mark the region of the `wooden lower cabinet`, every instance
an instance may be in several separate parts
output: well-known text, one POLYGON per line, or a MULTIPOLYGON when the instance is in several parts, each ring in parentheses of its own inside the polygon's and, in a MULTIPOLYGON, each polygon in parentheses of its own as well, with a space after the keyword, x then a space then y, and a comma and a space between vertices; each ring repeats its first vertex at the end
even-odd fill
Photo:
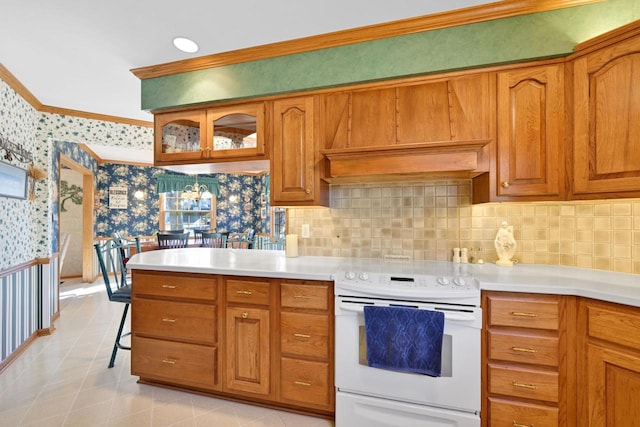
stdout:
POLYGON ((226 309, 226 350, 225 391, 253 393, 261 395, 267 395, 271 394, 270 381, 270 347, 269 308, 231 307, 226 309))
POLYGON ((145 378, 173 384, 209 389, 217 389, 217 351, 215 347, 161 340, 134 336, 132 340, 132 346, 134 350, 132 354, 132 374, 145 378))
POLYGON ((558 412, 557 408, 530 403, 517 403, 507 400, 502 400, 498 398, 489 398, 489 410, 491 423, 491 427, 555 427, 559 425, 558 412))
POLYGON ((279 339, 280 369, 279 400, 296 405, 302 403, 309 408, 333 413, 335 397, 333 362, 333 326, 334 322, 332 284, 327 282, 318 282, 299 280, 286 280, 281 283, 279 339))
POLYGON ((137 375, 143 383, 174 387, 301 412, 328 417, 334 415, 333 316, 332 282, 144 271, 134 270, 132 292, 132 375, 137 375))
POLYGON ((484 320, 483 339, 483 402, 481 416, 483 426, 495 427, 554 426, 575 426, 575 337, 575 298, 566 296, 501 292, 483 292, 482 299, 484 320))
POLYGON ((640 308, 634 308, 618 304, 608 303, 587 299, 582 299, 579 306, 579 328, 582 340, 580 347, 581 355, 579 369, 583 374, 579 376, 579 388, 582 392, 579 402, 580 425, 597 427, 604 426, 615 426, 636 427, 640 426, 640 308))

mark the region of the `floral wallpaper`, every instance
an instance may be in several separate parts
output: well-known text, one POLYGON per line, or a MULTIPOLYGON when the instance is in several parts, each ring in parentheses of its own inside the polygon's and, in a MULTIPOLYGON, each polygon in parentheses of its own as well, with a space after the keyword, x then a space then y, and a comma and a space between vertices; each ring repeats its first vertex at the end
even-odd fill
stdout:
MULTIPOLYGON (((104 164, 99 166, 97 177, 97 189, 100 199, 100 204, 96 214, 96 234, 100 237, 107 237, 116 232, 130 236, 153 236, 159 229, 159 196, 156 191, 156 176, 167 172, 160 168, 114 164, 104 164), (127 186, 127 201, 128 209, 109 209, 109 190, 111 186, 127 186), (141 200, 135 199, 134 194, 139 189, 145 194, 141 200)), ((220 186, 220 194, 217 199, 216 212, 216 228, 220 230, 243 231, 248 228, 255 228, 257 232, 263 232, 268 224, 268 218, 262 219, 260 215, 261 195, 264 189, 264 176, 225 174, 213 174, 204 176, 218 179, 220 186)))
POLYGON ((98 170, 97 162, 77 144, 90 142, 95 145, 132 147, 150 149, 153 143, 153 129, 149 127, 130 125, 71 116, 47 113, 40 113, 38 123, 38 138, 41 142, 41 147, 47 147, 48 153, 44 152, 43 156, 46 160, 51 178, 45 185, 40 184, 42 195, 36 200, 43 204, 40 220, 46 226, 39 230, 41 242, 39 246, 39 257, 47 257, 58 250, 58 188, 59 154, 64 154, 77 163, 97 174, 98 170))
MULTIPOLYGON (((4 197, 0 197, 0 270, 36 259, 36 248, 41 228, 36 222, 36 202, 4 197)), ((38 114, 32 106, 28 103, 3 81, 0 79, 0 132, 5 139, 20 145, 35 156, 35 122, 38 114)), ((25 169, 29 165, 15 160, 7 161, 4 157, 5 152, 0 150, 0 161, 6 162, 25 169)), ((34 164, 42 166, 38 159, 34 159, 34 164)))

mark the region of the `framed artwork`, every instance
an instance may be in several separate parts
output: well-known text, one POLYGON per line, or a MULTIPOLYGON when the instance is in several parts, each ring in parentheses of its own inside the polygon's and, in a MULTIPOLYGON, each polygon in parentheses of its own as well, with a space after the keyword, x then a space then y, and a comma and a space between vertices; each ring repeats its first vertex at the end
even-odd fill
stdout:
POLYGON ((0 196, 21 199, 27 199, 28 179, 27 170, 4 162, 0 162, 0 196))

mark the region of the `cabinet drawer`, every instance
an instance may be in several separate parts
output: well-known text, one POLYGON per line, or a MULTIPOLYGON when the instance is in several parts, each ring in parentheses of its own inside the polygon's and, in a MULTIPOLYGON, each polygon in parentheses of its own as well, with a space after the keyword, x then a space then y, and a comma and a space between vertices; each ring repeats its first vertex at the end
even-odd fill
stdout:
POLYGON ((588 333, 589 337, 602 339, 614 343, 635 349, 640 351, 640 310, 617 306, 612 304, 597 304, 587 303, 588 327, 588 333))
POLYGON ((139 295, 143 295, 172 298, 180 298, 213 301, 217 300, 217 282, 215 276, 205 275, 190 275, 164 272, 162 273, 142 272, 138 270, 134 270, 132 274, 132 291, 135 296, 139 295))
POLYGON ((531 334, 531 335, 514 332, 494 331, 488 330, 489 342, 489 358, 495 360, 500 360, 557 367, 559 358, 558 351, 559 339, 555 337, 542 336, 531 334))
POLYGON ((307 284, 303 281, 300 283, 281 283, 281 306, 288 308, 300 308, 309 309, 328 310, 329 306, 329 288, 327 284, 318 285, 314 284, 307 284))
POLYGON ((333 388, 330 382, 328 363, 306 361, 287 358, 281 358, 281 372, 280 376, 281 382, 280 387, 282 399, 308 405, 326 407, 331 403, 330 393, 333 393, 333 388))
POLYGON ((558 402, 558 380, 559 376, 557 372, 494 365, 489 364, 489 393, 496 394, 514 396, 551 402, 558 402))
POLYGON ((489 326, 509 326, 553 330, 557 330, 559 326, 559 305, 558 300, 554 297, 547 297, 541 296, 534 299, 528 299, 513 297, 505 297, 493 295, 489 297, 489 326))
POLYGON ((233 302, 247 304, 269 305, 269 293, 270 287, 269 282, 262 281, 242 280, 234 280, 226 280, 226 294, 228 302, 233 302))
POLYGON ((210 389, 216 388, 217 349, 213 347, 159 340, 133 336, 132 341, 132 348, 131 373, 140 377, 169 382, 176 384, 188 385, 210 389))
POLYGON ((326 359, 329 355, 329 336, 328 332, 329 320, 327 315, 304 314, 283 312, 281 316, 281 352, 286 354, 321 357, 326 359))
POLYGON ((199 341, 205 344, 213 344, 217 343, 216 329, 216 307, 213 305, 164 301, 135 298, 132 304, 132 325, 134 333, 138 334, 155 336, 161 338, 166 338, 191 341, 199 341))
POLYGON ((489 417, 488 424, 492 427, 558 427, 558 409, 553 407, 517 402, 508 401, 490 398, 489 401, 489 417))

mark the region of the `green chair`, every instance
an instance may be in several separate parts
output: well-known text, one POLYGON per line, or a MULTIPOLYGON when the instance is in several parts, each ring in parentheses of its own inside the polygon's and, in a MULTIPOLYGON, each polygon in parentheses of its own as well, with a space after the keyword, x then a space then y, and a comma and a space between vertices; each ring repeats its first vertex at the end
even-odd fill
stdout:
POLYGON ((123 312, 113 348, 108 368, 112 368, 115 363, 115 359, 118 349, 126 350, 130 350, 129 346, 124 345, 120 342, 123 337, 130 335, 130 333, 122 334, 131 299, 131 288, 127 276, 126 263, 132 254, 132 250, 135 249, 137 253, 141 252, 140 242, 139 238, 131 239, 122 238, 116 234, 113 239, 107 240, 101 243, 95 243, 94 246, 109 300, 111 301, 125 304, 123 312))

